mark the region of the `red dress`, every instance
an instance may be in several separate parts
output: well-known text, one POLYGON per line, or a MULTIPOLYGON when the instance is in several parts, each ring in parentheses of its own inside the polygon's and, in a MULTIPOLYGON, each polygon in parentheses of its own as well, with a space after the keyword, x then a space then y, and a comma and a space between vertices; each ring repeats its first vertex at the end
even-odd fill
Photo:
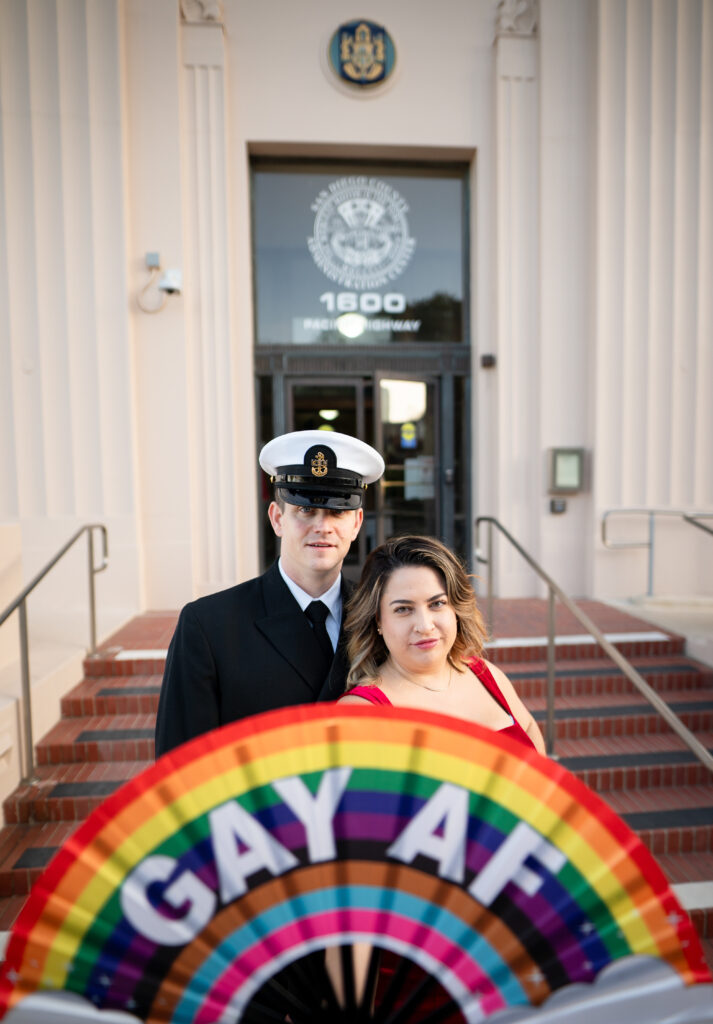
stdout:
MULTIPOLYGON (((513 719, 513 724, 496 731, 533 747, 533 742, 514 716, 493 675, 484 661, 478 658, 474 658, 465 663, 468 667, 480 681, 497 702, 513 719)), ((376 705, 385 705, 392 706, 391 702, 384 692, 377 686, 373 684, 367 685, 358 685, 349 690, 345 696, 357 695, 376 705)))
MULTIPOLYGON (((482 659, 474 658, 466 663, 468 667, 480 681, 497 702, 511 716, 513 724, 496 731, 516 739, 532 747, 534 743, 517 721, 490 670, 482 659)), ((377 988, 377 1004, 383 999, 392 977, 399 963, 399 956, 388 951, 382 951, 377 988)), ((382 705, 393 706, 386 694, 375 684, 353 686, 345 696, 354 695, 362 697, 374 705, 382 705)), ((440 986, 438 991, 426 994, 419 1005, 420 1013, 437 1013, 449 999, 440 986)), ((422 975, 421 969, 412 964, 404 984, 404 995, 417 984, 422 975)), ((448 1016, 447 1022, 463 1021, 462 1015, 454 1008, 453 1014, 448 1016)))

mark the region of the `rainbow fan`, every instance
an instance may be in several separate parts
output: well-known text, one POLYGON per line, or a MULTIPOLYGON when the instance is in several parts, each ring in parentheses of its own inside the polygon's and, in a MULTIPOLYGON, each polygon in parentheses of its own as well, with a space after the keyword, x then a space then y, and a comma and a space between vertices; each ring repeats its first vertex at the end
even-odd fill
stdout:
POLYGON ((34 888, 12 933, 1 980, 0 1007, 10 1017, 37 993, 74 992, 102 1011, 121 1011, 148 1022, 217 1022, 330 1019, 476 1022, 516 1007, 540 1006, 557 990, 595 980, 615 962, 631 956, 653 958, 673 975, 682 991, 711 982, 695 932, 652 857, 631 831, 602 801, 563 768, 512 740, 448 717, 402 708, 366 708, 319 705, 267 713, 201 737, 166 756, 106 800, 63 846, 34 888), (327 947, 345 949, 360 942, 373 948, 365 997, 355 997, 353 976, 346 970, 343 997, 338 1001, 322 964, 327 947), (373 995, 379 954, 401 962, 384 994, 373 995), (425 1016, 423 994, 430 984, 443 996, 440 1010, 425 1016), (400 997, 411 965, 422 980, 400 997))

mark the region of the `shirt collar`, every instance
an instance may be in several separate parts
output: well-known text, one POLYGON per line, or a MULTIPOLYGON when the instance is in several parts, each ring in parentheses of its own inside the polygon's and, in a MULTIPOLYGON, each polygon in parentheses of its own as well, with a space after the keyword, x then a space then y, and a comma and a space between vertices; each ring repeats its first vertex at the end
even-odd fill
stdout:
POLYGON ((278 559, 278 568, 283 579, 303 612, 313 600, 320 600, 325 604, 334 618, 339 624, 341 617, 341 573, 330 588, 324 593, 315 598, 306 592, 287 575, 282 566, 281 559, 278 559))

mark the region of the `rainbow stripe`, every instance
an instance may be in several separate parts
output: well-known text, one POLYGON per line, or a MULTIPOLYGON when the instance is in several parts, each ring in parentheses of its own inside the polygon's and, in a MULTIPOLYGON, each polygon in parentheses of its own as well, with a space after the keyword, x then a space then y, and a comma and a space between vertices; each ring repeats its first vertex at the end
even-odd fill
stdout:
POLYGON ((649 954, 669 961, 687 985, 710 980, 696 934, 652 857, 625 824, 594 794, 561 767, 499 734, 446 717, 407 709, 315 706, 272 712, 216 731, 172 752, 114 794, 70 838, 41 877, 14 928, 0 985, 1 1011, 38 989, 70 989, 104 1007, 122 1008, 150 1021, 210 1022, 235 1019, 270 974, 311 950, 335 944, 347 935, 407 955, 439 980, 457 1001, 466 1020, 475 1022, 508 1005, 540 1004, 552 991, 575 981, 590 981, 612 960, 631 954, 649 954), (122 909, 127 878, 150 857, 172 858, 206 893, 220 893, 221 879, 211 836, 211 812, 236 801, 292 858, 289 869, 254 873, 243 896, 217 902, 210 920, 183 946, 167 946, 142 934, 122 909), (438 875, 439 864, 425 855, 408 864, 386 851, 445 783, 467 793, 465 876, 461 883, 438 875), (272 783, 297 776, 314 794, 324 771, 352 769, 331 821, 337 858, 311 864, 304 825, 281 798, 272 783), (538 882, 533 892, 513 881, 486 907, 467 891, 521 822, 559 852, 558 867, 537 866, 538 882))

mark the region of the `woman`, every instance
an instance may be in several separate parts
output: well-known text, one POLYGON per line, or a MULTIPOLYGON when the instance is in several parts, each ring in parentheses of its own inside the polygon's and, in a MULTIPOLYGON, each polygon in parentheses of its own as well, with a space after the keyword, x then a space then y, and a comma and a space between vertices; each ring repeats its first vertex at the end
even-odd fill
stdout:
POLYGON ((339 701, 344 704, 388 704, 437 711, 477 723, 515 738, 545 754, 545 746, 540 729, 521 701, 505 673, 481 657, 486 632, 468 576, 457 558, 438 539, 406 535, 389 541, 373 550, 366 560, 358 588, 350 600, 346 622, 351 667, 347 680, 347 693, 339 701))
MULTIPOLYGON (((406 706, 445 713, 474 722, 514 738, 544 754, 546 748, 538 726, 517 695, 510 681, 501 670, 481 657, 487 633, 468 577, 458 559, 437 539, 418 536, 406 536, 391 540, 373 550, 366 560, 360 582, 349 603, 345 624, 351 668, 347 678, 347 692, 338 703, 406 706)), ((352 946, 357 993, 363 992, 372 946, 360 942, 352 946)), ((393 953, 381 954, 376 997, 381 1002, 400 960, 393 953)), ((338 951, 330 948, 326 956, 327 968, 341 1002, 344 990, 338 951)), ((419 1003, 422 1014, 441 1014, 445 997, 442 992, 428 995, 419 1003)), ((412 965, 405 989, 416 986, 421 972, 412 965)))

